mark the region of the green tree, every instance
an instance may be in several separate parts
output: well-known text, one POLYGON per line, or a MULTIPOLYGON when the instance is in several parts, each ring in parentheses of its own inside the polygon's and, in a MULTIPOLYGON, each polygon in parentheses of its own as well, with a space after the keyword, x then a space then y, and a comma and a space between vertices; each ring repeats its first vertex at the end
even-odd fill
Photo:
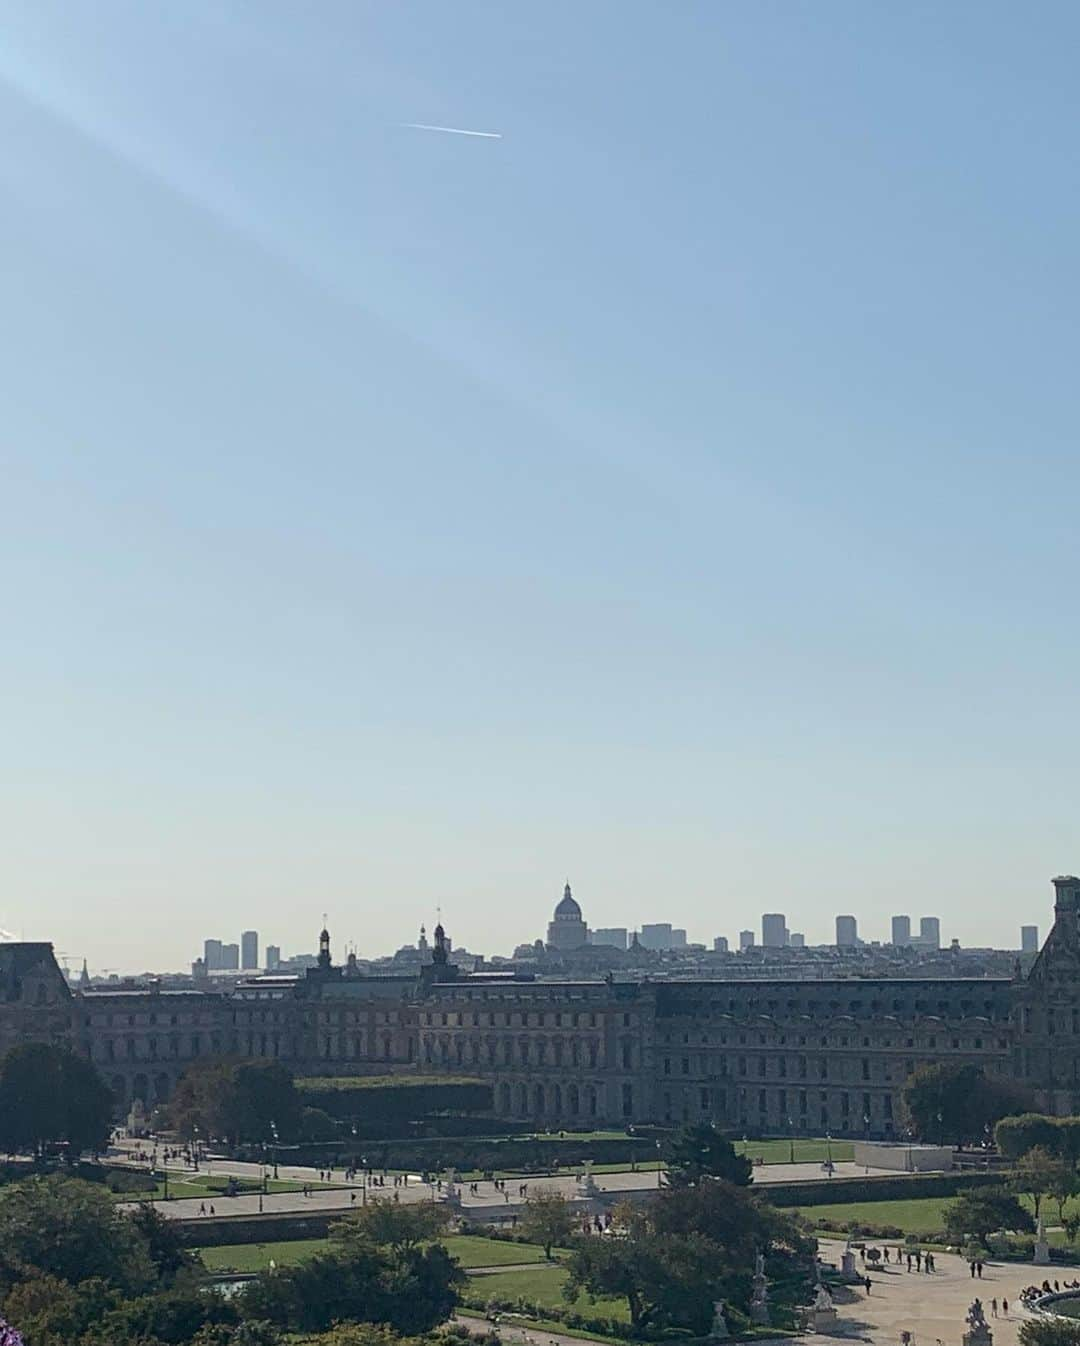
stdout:
POLYGON ((92 1064, 66 1048, 43 1043, 24 1043, 9 1050, 0 1062, 0 1149, 7 1152, 28 1151, 41 1158, 49 1145, 67 1144, 72 1159, 85 1150, 100 1151, 109 1139, 113 1101, 109 1089, 92 1064))
POLYGON ((669 1181, 672 1185, 698 1183, 704 1178, 720 1178, 738 1185, 748 1185, 752 1179, 752 1165, 746 1157, 737 1154, 731 1141, 711 1124, 706 1122, 685 1126, 669 1147, 667 1158, 669 1181))
POLYGON ((552 1189, 541 1188, 529 1193, 519 1220, 519 1229, 529 1240, 543 1246, 546 1260, 551 1260, 552 1247, 566 1245, 575 1231, 574 1219, 569 1203, 561 1193, 552 1189))
POLYGON ((945 1209, 946 1229, 951 1240, 960 1244, 968 1234, 982 1243, 993 1232, 1002 1229, 1029 1233, 1035 1226, 1030 1214, 1013 1195, 1003 1191, 985 1190, 963 1195, 948 1204, 945 1209))
POLYGON ((86 1280, 74 1286, 49 1274, 35 1276, 18 1284, 7 1294, 3 1304, 4 1316, 35 1346, 69 1346, 80 1341, 120 1301, 121 1293, 101 1279, 86 1280))
POLYGON ((1044 1197, 1057 1191, 1073 1190, 1069 1185, 1075 1181, 1075 1172, 1071 1163, 1041 1146, 1037 1146, 1020 1157, 1014 1169, 1013 1182, 1016 1191, 1031 1197, 1036 1220, 1038 1220, 1044 1197))
POLYGON ((291 1073, 280 1062, 269 1060, 206 1060, 193 1063, 179 1080, 168 1110, 172 1124, 188 1139, 198 1131, 205 1136, 214 1136, 233 1142, 271 1142, 276 1134, 283 1141, 298 1139, 302 1126, 301 1100, 291 1073))
POLYGON ((576 1241, 567 1264, 567 1278, 562 1292, 569 1303, 583 1292, 591 1298, 612 1297, 625 1300, 632 1325, 636 1328, 672 1325, 705 1332, 710 1318, 713 1294, 719 1283, 715 1262, 715 1246, 698 1236, 662 1236, 645 1224, 618 1238, 581 1238, 576 1241))
POLYGON ((1060 1152, 1064 1135, 1057 1118, 1029 1112, 1003 1118, 997 1124, 994 1130, 994 1140, 1000 1154, 1014 1161, 1037 1146, 1055 1153, 1060 1152))
POLYGON ((779 1247, 799 1255, 809 1255, 813 1250, 813 1240, 802 1230, 794 1217, 768 1203, 759 1195, 745 1188, 717 1179, 692 1187, 674 1187, 664 1190, 651 1205, 648 1217, 654 1229, 663 1236, 695 1234, 705 1238, 722 1250, 723 1265, 744 1270, 751 1268, 758 1248, 779 1247))
POLYGON ((396 1256, 408 1255, 422 1245, 436 1241, 448 1223, 448 1213, 445 1208, 426 1202, 401 1204, 386 1200, 374 1199, 330 1227, 329 1236, 342 1250, 352 1250, 366 1245, 389 1248, 396 1256))
POLYGON ((158 1282, 163 1285, 172 1285, 183 1272, 195 1273, 199 1266, 198 1258, 186 1246, 181 1236, 177 1222, 166 1218, 150 1204, 143 1202, 128 1216, 128 1220, 138 1239, 144 1244, 158 1282))
POLYGON ((980 1067, 970 1064, 943 1064, 919 1067, 909 1077, 902 1091, 903 1108, 918 1139, 930 1142, 950 1142, 960 1145, 985 1139, 988 1129, 1005 1116, 1023 1112, 1028 1099, 1026 1091, 1012 1082, 985 1075, 980 1067))
POLYGON ((9 1288, 30 1277, 43 1274, 74 1284, 94 1277, 131 1294, 153 1287, 157 1274, 146 1242, 133 1222, 120 1211, 101 1187, 76 1179, 51 1175, 31 1178, 0 1189, 0 1288, 9 1288))
POLYGON ((243 1318, 266 1322, 289 1332, 321 1332, 337 1322, 359 1321, 385 1324, 401 1334, 424 1333, 445 1320, 457 1304, 459 1287, 464 1284, 464 1274, 442 1245, 434 1244, 394 1254, 390 1248, 380 1248, 371 1243, 359 1242, 313 1257, 296 1266, 261 1275, 235 1298, 243 1318))
POLYGON ((1063 1318, 1040 1318, 1026 1319, 1019 1328, 1019 1340, 1022 1346, 1080 1346, 1080 1322, 1070 1322, 1063 1318))

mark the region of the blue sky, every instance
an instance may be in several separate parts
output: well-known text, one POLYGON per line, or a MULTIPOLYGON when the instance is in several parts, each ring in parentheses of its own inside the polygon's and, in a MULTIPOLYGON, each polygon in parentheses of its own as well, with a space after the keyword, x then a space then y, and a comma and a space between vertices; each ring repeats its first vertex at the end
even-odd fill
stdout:
POLYGON ((1079 866, 1080 646, 1076 626, 1078 166, 1075 5, 714 3, 359 4, 2 1, 0 71, 3 424, 4 750, 0 924, 106 967, 182 966, 206 936, 253 926, 290 951, 309 947, 325 910, 335 937, 371 954, 403 943, 440 903, 454 939, 493 952, 540 933, 568 875, 593 925, 671 919, 704 940, 778 909, 811 940, 830 938, 834 913, 854 911, 866 937, 884 937, 892 911, 940 914, 946 938, 1015 945, 1020 921, 1048 922, 1051 874, 1079 866), (405 130, 403 121, 499 131, 500 141, 405 130))

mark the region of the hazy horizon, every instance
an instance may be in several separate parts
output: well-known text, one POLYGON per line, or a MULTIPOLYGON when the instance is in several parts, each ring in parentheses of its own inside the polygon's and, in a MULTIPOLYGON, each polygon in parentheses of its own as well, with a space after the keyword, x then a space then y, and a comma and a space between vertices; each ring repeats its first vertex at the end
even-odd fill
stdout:
POLYGON ((211 937, 253 928, 288 952, 310 950, 326 911, 337 948, 390 952, 441 911, 456 943, 490 953, 542 935, 567 875, 592 927, 668 919, 706 942, 781 910, 810 943, 830 939, 836 913, 855 913, 864 939, 885 938, 893 912, 940 916, 943 939, 1015 948, 1021 922, 1049 929, 1052 874, 1080 870, 1080 682, 1075 600, 1077 183, 1076 6, 788 4, 374 5, 194 0, 180 7, 0 0, 5 396, 3 515, 5 766, 0 925, 103 968, 183 967, 211 937))

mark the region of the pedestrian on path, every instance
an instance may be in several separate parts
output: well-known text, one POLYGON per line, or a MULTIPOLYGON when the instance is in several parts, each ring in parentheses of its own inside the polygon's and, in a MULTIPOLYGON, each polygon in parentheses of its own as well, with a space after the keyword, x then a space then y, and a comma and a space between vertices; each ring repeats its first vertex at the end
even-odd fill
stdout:
POLYGON ((1002 1302, 1002 1310, 1003 1316, 1008 1317, 1009 1313, 1009 1306, 1007 1298, 1003 1297, 1002 1302))
POLYGON ((991 1301, 991 1311, 992 1317, 997 1318, 998 1316, 998 1302, 995 1296, 991 1301))
POLYGON ((865 1277, 865 1289, 868 1297, 871 1293, 871 1281, 869 1277, 865 1277))

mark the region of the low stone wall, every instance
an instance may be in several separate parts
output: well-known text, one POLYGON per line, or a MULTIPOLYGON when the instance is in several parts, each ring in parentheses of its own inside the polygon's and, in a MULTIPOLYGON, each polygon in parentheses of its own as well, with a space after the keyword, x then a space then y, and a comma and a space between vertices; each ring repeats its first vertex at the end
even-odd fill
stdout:
POLYGON ((235 1244, 252 1244, 288 1240, 300 1240, 326 1237, 331 1224, 341 1219, 344 1211, 273 1213, 176 1220, 175 1224, 185 1244, 190 1247, 211 1247, 235 1244))
POLYGON ((951 1146, 891 1144, 880 1142, 854 1141, 853 1156, 855 1164, 893 1171, 908 1173, 948 1172, 953 1169, 953 1150, 951 1146))

